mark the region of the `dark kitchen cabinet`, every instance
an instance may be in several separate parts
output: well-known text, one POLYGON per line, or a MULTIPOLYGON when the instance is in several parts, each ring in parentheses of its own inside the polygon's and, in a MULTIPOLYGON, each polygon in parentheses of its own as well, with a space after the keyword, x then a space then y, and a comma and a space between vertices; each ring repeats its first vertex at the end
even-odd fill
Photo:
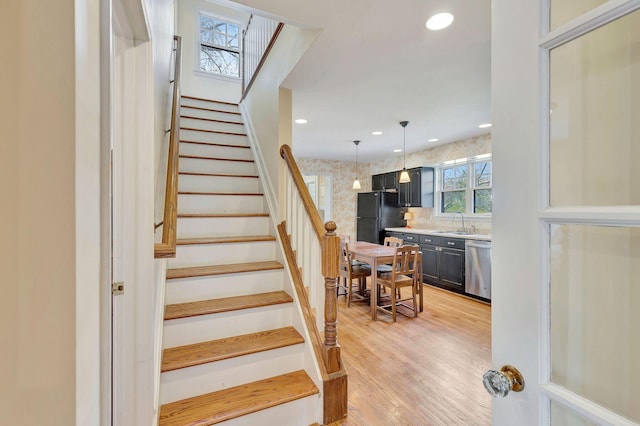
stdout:
POLYGON ((445 285, 455 286, 456 289, 460 289, 461 292, 464 288, 465 268, 465 254, 464 250, 441 248, 439 261, 440 267, 440 281, 445 285))
POLYGON ((382 174, 372 175, 372 191, 394 191, 398 189, 398 185, 397 180, 398 172, 394 172, 396 171, 382 174))
POLYGON ((420 235, 419 243, 422 254, 423 279, 426 283, 460 293, 464 292, 465 268, 465 263, 464 240, 460 239, 441 237, 426 235, 420 235))
POLYGON ((399 203, 400 206, 409 207, 434 207, 434 169, 430 167, 419 167, 407 170, 410 177, 410 183, 398 183, 399 203))

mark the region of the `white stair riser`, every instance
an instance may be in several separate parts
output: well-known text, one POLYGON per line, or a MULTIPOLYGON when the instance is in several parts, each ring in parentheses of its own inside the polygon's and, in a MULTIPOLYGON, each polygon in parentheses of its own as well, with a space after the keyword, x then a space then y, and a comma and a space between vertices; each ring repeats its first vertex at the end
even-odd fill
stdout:
MULTIPOLYGON (((190 130, 180 129, 180 140, 190 140, 195 141, 219 143, 237 145, 249 145, 248 137, 244 136, 219 133, 205 132, 194 130, 190 130)), ((183 125, 182 127, 187 127, 183 125)))
POLYGON ((213 173, 232 174, 249 175, 257 175, 257 170, 254 162, 249 162, 226 161, 216 160, 183 158, 179 158, 179 172, 213 173))
POLYGON ((292 346, 276 349, 233 358, 168 372, 162 373, 161 378, 161 403, 163 404, 236 386, 303 369, 303 346, 299 344, 292 346))
POLYGON ((213 101, 201 100, 185 98, 183 97, 181 100, 181 106, 194 106, 219 110, 234 112, 239 112, 238 105, 230 105, 213 101))
MULTIPOLYGON (((185 115, 190 116, 210 119, 227 121, 236 122, 242 122, 242 118, 241 115, 229 113, 213 111, 190 108, 182 104, 181 115, 185 115)), ((204 108, 217 109, 222 110, 219 108, 215 108, 215 106, 210 107, 206 107, 204 108)))
POLYGON ((237 335, 252 333, 264 330, 292 326, 292 303, 280 304, 248 309, 170 320, 164 320, 163 348, 174 347, 206 341, 219 339, 237 335))
POLYGON ((201 195, 179 194, 178 199, 178 213, 259 213, 265 210, 263 196, 228 196, 206 195, 201 195))
POLYGON ((235 159, 253 160, 250 149, 246 148, 227 147, 223 146, 207 145, 189 143, 181 142, 179 151, 181 155, 190 155, 210 157, 216 158, 235 159))
POLYGON ((283 290, 283 284, 284 274, 283 270, 273 270, 269 271, 261 271, 232 274, 174 279, 167 280, 166 287, 165 304, 172 304, 231 297, 278 291, 283 290))
POLYGON ((251 154, 251 149, 249 149, 248 145, 240 145, 248 148, 238 148, 234 146, 205 145, 194 143, 180 142, 180 154, 185 155, 197 155, 205 157, 224 158, 234 158, 240 160, 253 160, 253 156, 251 154))
POLYGON ((234 177, 218 176, 186 175, 180 175, 178 181, 179 191, 185 191, 208 192, 216 191, 225 192, 260 193, 262 192, 258 178, 253 178, 234 177))
POLYGON ((320 407, 322 403, 320 395, 318 394, 273 407, 233 419, 220 423, 221 426, 245 426, 266 425, 289 426, 309 425, 322 422, 320 407))
POLYGON ((270 261, 275 258, 275 242, 269 242, 239 243, 215 244, 181 245, 177 247, 177 254, 176 258, 168 259, 168 267, 173 268, 242 263, 270 261))
POLYGON ((240 133, 245 133, 244 125, 227 122, 227 120, 223 121, 217 121, 203 120, 192 118, 183 117, 180 118, 181 127, 194 128, 208 130, 213 130, 225 132, 240 133))
MULTIPOLYGON (((267 235, 269 231, 269 217, 222 217, 218 218, 178 218, 177 235, 178 239, 187 238, 226 236, 244 236, 267 235)), ((251 246, 246 249, 253 249, 251 246)))

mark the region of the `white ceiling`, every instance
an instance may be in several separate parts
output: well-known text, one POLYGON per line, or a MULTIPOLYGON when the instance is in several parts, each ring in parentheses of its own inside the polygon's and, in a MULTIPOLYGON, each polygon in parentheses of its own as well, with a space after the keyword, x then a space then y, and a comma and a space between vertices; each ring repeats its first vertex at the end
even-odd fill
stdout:
POLYGON ((363 0, 235 0, 235 2, 279 17, 286 22, 312 28, 322 28, 322 32, 284 82, 285 87, 292 89, 294 118, 306 118, 309 124, 293 124, 293 149, 296 156, 340 160, 353 160, 355 155, 353 140, 361 140, 358 159, 371 162, 394 156, 393 149, 402 148, 403 134, 399 121, 406 120, 410 122, 406 129, 407 154, 430 147, 488 133, 488 129, 479 129, 477 125, 490 122, 490 0, 403 0, 385 1, 363 0), (424 28, 429 15, 444 11, 452 13, 456 19, 448 29, 434 32, 424 28), (383 131, 382 136, 372 136, 371 131, 383 131), (431 138, 439 138, 437 143, 426 142, 431 138))

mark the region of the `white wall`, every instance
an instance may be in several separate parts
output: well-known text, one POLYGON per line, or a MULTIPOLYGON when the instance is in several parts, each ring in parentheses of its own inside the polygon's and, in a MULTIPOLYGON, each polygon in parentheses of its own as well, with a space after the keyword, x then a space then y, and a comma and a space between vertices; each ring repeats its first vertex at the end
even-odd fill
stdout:
POLYGON ((280 179, 283 163, 279 154, 279 146, 284 143, 291 144, 291 95, 289 90, 280 91, 280 85, 319 33, 319 30, 307 30, 289 25, 285 25, 248 94, 243 102, 243 107, 250 117, 250 123, 258 139, 265 164, 276 194, 280 194, 280 179))
POLYGON ((172 88, 169 83, 172 76, 171 52, 173 47, 173 37, 176 33, 175 26, 175 0, 142 0, 145 6, 151 36, 153 65, 154 119, 154 172, 156 186, 155 191, 157 203, 156 208, 157 221, 161 220, 165 186, 164 181, 166 174, 168 139, 165 133, 170 119, 171 100, 170 95, 172 88))
POLYGON ((241 29, 245 27, 249 17, 249 13, 214 4, 205 0, 178 0, 178 6, 177 33, 183 37, 183 59, 182 92, 187 95, 235 103, 239 102, 241 94, 241 84, 239 79, 232 81, 214 77, 199 71, 199 12, 202 11, 221 18, 239 23, 241 29))
MULTIPOLYGON (((93 210, 99 192, 89 194, 81 211, 76 212, 76 195, 95 184, 95 173, 76 167, 76 157, 87 161, 87 166, 97 166, 94 155, 97 132, 94 121, 76 124, 76 93, 79 88, 91 89, 89 94, 78 93, 78 102, 88 101, 88 117, 94 109, 94 85, 83 78, 76 89, 76 65, 74 1, 3 0, 0 7, 0 43, 4 57, 0 73, 4 85, 1 99, 0 122, 3 133, 0 151, 0 188, 3 197, 0 215, 3 236, 0 251, 0 267, 3 272, 0 305, 0 340, 2 344, 2 362, 0 366, 0 409, 3 424, 46 425, 71 425, 76 423, 76 411, 81 405, 99 404, 93 393, 96 387, 86 384, 95 378, 95 361, 80 360, 76 348, 86 345, 87 353, 95 347, 95 341, 84 340, 87 329, 76 330, 77 303, 95 303, 91 293, 97 284, 94 251, 87 253, 79 251, 91 245, 98 246, 94 219, 77 218, 77 214, 93 210), (76 378, 76 361, 82 362, 90 376, 76 378), (88 399, 76 401, 76 390, 81 387, 89 392, 88 399), (33 55, 33 46, 42 45, 45 40, 46 48, 33 55), (88 286, 85 293, 76 293, 79 284, 88 286), (87 144, 86 152, 79 144, 87 144), (87 264, 77 268, 86 259, 87 264)), ((79 69, 96 71, 91 65, 85 68, 86 52, 78 45, 79 69)), ((95 316, 89 316, 86 326, 95 330, 95 316)), ((83 43, 95 43, 94 32, 83 43)), ((84 10, 79 22, 91 15, 84 10)), ((89 419, 96 419, 90 408, 87 413, 89 419)))

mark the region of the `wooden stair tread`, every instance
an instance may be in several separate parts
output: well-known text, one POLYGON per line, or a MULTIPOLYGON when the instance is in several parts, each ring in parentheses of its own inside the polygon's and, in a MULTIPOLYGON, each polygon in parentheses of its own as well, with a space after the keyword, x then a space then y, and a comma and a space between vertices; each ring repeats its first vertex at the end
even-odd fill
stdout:
POLYGON ((259 193, 238 193, 216 192, 207 192, 185 191, 179 191, 178 194, 187 195, 213 195, 236 196, 262 196, 265 194, 259 193))
POLYGON ((234 132, 220 131, 216 130, 204 129, 195 128, 187 127, 180 127, 180 130, 192 131, 196 131, 210 133, 224 134, 238 136, 247 136, 246 133, 234 132))
POLYGON ((267 213, 185 213, 183 214, 178 214, 177 217, 180 218, 220 218, 231 217, 235 218, 248 217, 267 217, 270 215, 267 213))
POLYGON ((203 98, 187 95, 181 95, 181 98, 185 99, 189 99, 203 101, 214 103, 224 104, 229 105, 236 106, 237 108, 238 104, 237 103, 215 100, 203 98))
POLYGON ((175 370, 250 354, 299 344, 304 342, 303 338, 292 326, 276 329, 268 330, 237 336, 166 349, 163 352, 161 372, 175 370))
POLYGON ((218 109, 201 107, 195 106, 185 105, 181 105, 181 108, 187 108, 206 111, 221 113, 240 115, 242 114, 239 112, 231 111, 227 111, 218 109))
POLYGON ((259 236, 239 236, 217 237, 210 237, 192 238, 178 239, 176 242, 177 245, 187 245, 210 244, 237 243, 254 242, 271 241, 275 241, 276 238, 274 236, 266 235, 261 235, 259 236))
POLYGON ((279 269, 283 269, 283 265, 276 261, 265 261, 261 262, 256 262, 232 264, 215 265, 180 268, 168 269, 166 278, 169 279, 195 277, 201 276, 216 275, 230 274, 246 272, 252 272, 279 269))
POLYGON ((215 173, 193 172, 179 172, 179 175, 203 176, 205 176, 226 177, 233 178, 259 178, 259 176, 257 175, 247 175, 229 174, 215 173))
POLYGON ((254 160, 244 159, 235 159, 229 158, 211 157, 203 156, 189 155, 179 155, 179 158, 196 159, 210 160, 223 161, 239 162, 252 163, 254 162, 254 160))
POLYGON ((313 382, 303 370, 293 372, 211 393, 162 405, 159 420, 159 426, 211 425, 252 413, 319 393, 318 389, 313 382))
POLYGON ((165 308, 165 314, 164 319, 167 320, 219 313, 260 307, 281 304, 290 303, 294 300, 284 291, 273 292, 223 298, 198 301, 167 305, 165 308))
POLYGON ((221 123, 239 125, 245 125, 241 122, 224 120, 207 118, 203 117, 194 116, 186 115, 180 115, 180 118, 207 121, 221 123))
POLYGON ((250 146, 246 145, 226 144, 210 142, 206 142, 187 140, 180 140, 181 143, 195 144, 211 146, 225 147, 232 148, 250 149, 250 146))

